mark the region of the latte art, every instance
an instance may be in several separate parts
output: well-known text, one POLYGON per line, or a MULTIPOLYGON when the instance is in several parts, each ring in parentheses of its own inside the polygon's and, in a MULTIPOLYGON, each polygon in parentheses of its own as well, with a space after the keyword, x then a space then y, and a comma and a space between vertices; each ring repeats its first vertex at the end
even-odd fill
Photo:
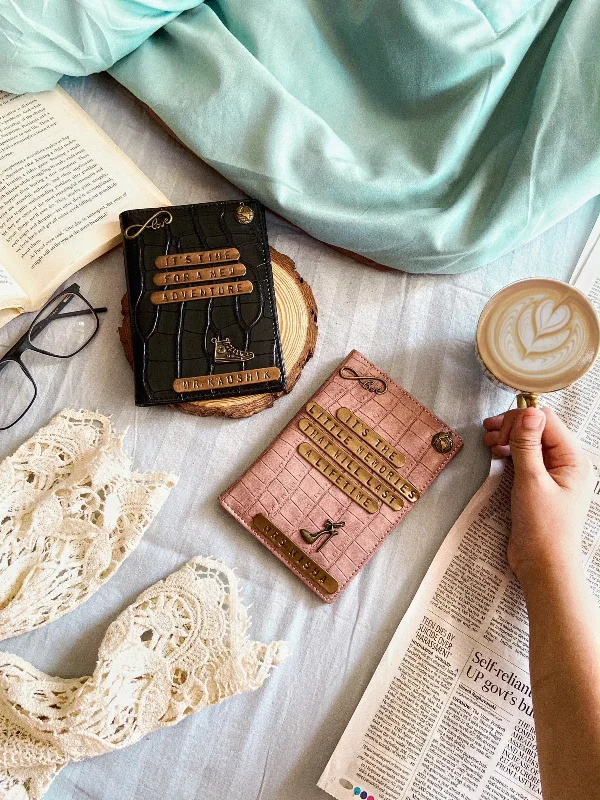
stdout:
POLYGON ((557 307, 543 293, 522 300, 511 308, 497 323, 496 338, 499 358, 504 361, 507 368, 527 374, 543 372, 547 377, 560 374, 577 359, 585 342, 585 336, 578 312, 563 304, 557 307))
POLYGON ((566 284, 549 279, 533 279, 509 285, 491 299, 481 315, 477 335, 478 350, 484 364, 494 377, 507 386, 518 390, 538 393, 551 391, 568 386, 584 374, 594 361, 598 350, 599 334, 597 317, 588 300, 577 290, 566 284))

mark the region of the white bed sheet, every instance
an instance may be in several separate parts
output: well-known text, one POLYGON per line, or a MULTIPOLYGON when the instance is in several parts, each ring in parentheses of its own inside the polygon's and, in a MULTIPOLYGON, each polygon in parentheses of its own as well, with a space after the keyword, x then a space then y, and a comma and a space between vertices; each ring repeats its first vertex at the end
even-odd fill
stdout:
MULTIPOLYGON (((77 276, 86 298, 109 307, 95 341, 79 356, 62 363, 30 353, 28 363, 40 387, 36 405, 19 425, 0 435, 1 458, 64 407, 97 409, 112 416, 116 429, 130 428, 124 444, 137 469, 175 471, 182 478, 135 553, 95 596, 74 612, 44 628, 1 644, 44 670, 67 678, 91 673, 105 628, 142 590, 198 554, 216 556, 237 569, 245 601, 252 606, 251 637, 266 640, 281 638, 289 642, 291 655, 262 688, 199 713, 173 728, 155 733, 130 748, 64 768, 46 796, 50 800, 323 800, 327 796, 315 785, 389 641, 447 531, 488 473, 489 456, 481 441, 481 418, 508 408, 512 397, 484 380, 474 354, 474 334, 478 315, 487 299, 505 284, 524 277, 551 276, 567 281, 599 212, 593 201, 536 240, 479 271, 457 276, 416 276, 364 267, 269 215, 269 242, 294 260, 301 275, 311 284, 319 307, 319 336, 316 351, 292 394, 254 418, 239 421, 195 418, 164 408, 134 408, 133 380, 116 332, 121 319, 120 301, 125 289, 121 250, 116 249, 85 269, 77 276), (352 348, 362 351, 465 437, 465 449, 333 606, 323 604, 218 506, 217 496, 251 462, 352 348)), ((175 204, 241 197, 240 192, 170 139, 117 84, 105 76, 63 82, 67 90, 175 204)), ((18 318, 0 332, 0 349, 18 336, 26 321, 18 318)))

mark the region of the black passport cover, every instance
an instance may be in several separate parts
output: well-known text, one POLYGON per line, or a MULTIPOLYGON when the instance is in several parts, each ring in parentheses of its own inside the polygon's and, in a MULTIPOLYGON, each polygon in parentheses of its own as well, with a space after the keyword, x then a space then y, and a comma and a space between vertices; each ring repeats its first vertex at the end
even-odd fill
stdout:
MULTIPOLYGON (((135 403, 139 406, 185 402, 281 391, 285 389, 285 368, 282 354, 264 210, 259 201, 247 200, 242 203, 254 210, 254 218, 247 224, 238 221, 235 213, 242 201, 222 202, 164 207, 172 216, 171 223, 155 229, 149 226, 133 239, 124 238, 124 257, 130 309, 135 381, 135 403), (239 262, 246 266, 246 276, 228 280, 250 280, 254 287, 251 294, 158 305, 151 304, 150 295, 161 288, 153 284, 153 275, 166 271, 155 268, 155 259, 161 255, 205 251, 234 246, 239 252, 239 262), (175 379, 276 366, 280 369, 280 379, 269 382, 180 393, 172 388, 175 379), (244 363, 215 363, 213 338, 228 338, 234 347, 254 352, 254 358, 244 363)), ((132 225, 143 226, 160 208, 127 210, 120 215, 122 232, 132 225)), ((177 284, 179 288, 201 284, 177 284)))

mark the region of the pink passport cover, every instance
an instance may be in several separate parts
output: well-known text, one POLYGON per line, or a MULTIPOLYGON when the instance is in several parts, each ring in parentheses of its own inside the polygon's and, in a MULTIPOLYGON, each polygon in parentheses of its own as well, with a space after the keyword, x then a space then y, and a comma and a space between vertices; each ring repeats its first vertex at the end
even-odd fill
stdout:
MULTIPOLYGON (((309 418, 305 404, 279 435, 248 470, 219 497, 221 505, 267 547, 313 591, 325 602, 332 603, 415 504, 406 501, 400 511, 394 511, 383 503, 377 513, 368 513, 298 454, 297 448, 302 442, 313 443, 298 427, 300 418, 309 418), (262 513, 314 562, 337 580, 339 588, 331 595, 306 578, 302 567, 283 557, 275 546, 254 530, 252 523, 254 516, 262 513), (320 540, 311 545, 303 540, 299 532, 302 527, 314 532, 322 529, 326 520, 345 521, 344 527, 318 552, 320 540)), ((307 403, 313 401, 334 416, 340 407, 348 408, 405 456, 404 466, 394 468, 420 491, 421 497, 436 477, 463 447, 462 438, 400 386, 354 349, 307 403), (359 381, 342 378, 339 373, 344 366, 361 376, 375 376, 387 382, 387 391, 379 395, 363 387, 359 381), (452 450, 444 455, 432 447, 432 436, 441 431, 451 432, 453 442, 452 450)))

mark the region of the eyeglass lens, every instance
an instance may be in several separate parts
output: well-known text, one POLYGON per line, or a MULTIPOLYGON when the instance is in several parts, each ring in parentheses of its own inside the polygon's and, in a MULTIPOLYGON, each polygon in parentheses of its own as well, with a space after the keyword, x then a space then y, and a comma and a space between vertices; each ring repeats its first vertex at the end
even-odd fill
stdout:
MULTIPOLYGON (((76 354, 92 339, 98 328, 98 318, 93 308, 79 295, 70 290, 62 293, 48 303, 39 313, 32 323, 26 335, 29 347, 38 352, 52 356, 66 358, 76 354)), ((36 386, 26 367, 21 362, 12 359, 4 361, 0 360, 0 431, 9 428, 22 417, 34 401, 36 394, 36 386)))
POLYGON ((88 343, 95 333, 98 327, 98 320, 91 307, 82 297, 73 293, 67 293, 57 297, 45 307, 35 319, 30 329, 29 338, 31 344, 35 350, 51 355, 61 357, 68 357, 74 355, 88 343))
POLYGON ((26 412, 31 405, 35 397, 35 385, 20 363, 13 361, 0 362, 0 430, 10 427, 26 412))

